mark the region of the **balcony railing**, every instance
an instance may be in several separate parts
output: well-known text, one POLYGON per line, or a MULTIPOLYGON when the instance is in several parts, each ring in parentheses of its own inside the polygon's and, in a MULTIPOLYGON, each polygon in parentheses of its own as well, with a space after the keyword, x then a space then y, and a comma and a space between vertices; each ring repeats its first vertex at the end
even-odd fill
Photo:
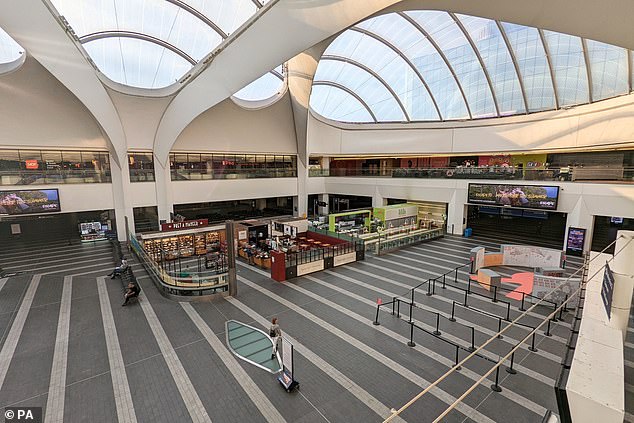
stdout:
POLYGON ((230 170, 226 169, 220 172, 206 171, 198 169, 171 169, 171 181, 196 180, 236 179, 269 178, 297 177, 297 173, 296 169, 280 168, 274 169, 242 169, 230 170))
POLYGON ((395 178, 444 179, 488 179, 511 180, 560 181, 621 181, 630 182, 634 181, 634 167, 602 166, 568 167, 541 169, 536 169, 501 166, 483 167, 430 168, 388 168, 376 170, 356 169, 309 169, 309 176, 314 177, 372 177, 395 178))
POLYGON ((111 183, 111 177, 110 170, 100 171, 85 169, 56 169, 52 170, 0 170, 0 185, 8 186, 11 185, 28 185, 51 184, 72 184, 95 183, 111 183))

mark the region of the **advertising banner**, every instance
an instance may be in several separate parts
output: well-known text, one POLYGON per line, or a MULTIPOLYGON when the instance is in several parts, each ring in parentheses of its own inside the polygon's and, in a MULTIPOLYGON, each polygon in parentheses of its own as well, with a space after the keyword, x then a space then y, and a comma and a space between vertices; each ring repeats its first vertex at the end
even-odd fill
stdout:
POLYGON ((472 204, 491 205, 496 206, 522 208, 550 210, 556 210, 558 201, 559 187, 555 186, 523 185, 497 184, 474 184, 470 183, 468 191, 468 202, 472 204))
POLYGON ((0 191, 0 215, 19 215, 58 212, 61 211, 58 189, 44 189, 42 190, 22 190, 0 191))
POLYGON ((566 253, 570 255, 578 256, 582 256, 583 254, 584 243, 585 239, 586 229, 570 227, 568 233, 567 241, 566 246, 566 253))
POLYGON ((503 265, 531 267, 552 268, 559 268, 562 262, 562 257, 564 253, 562 251, 540 247, 520 245, 501 245, 501 251, 503 255, 503 265))
POLYGON ((614 277, 612 272, 607 263, 606 262, 603 280, 602 287, 601 295, 605 309, 607 313, 608 319, 611 319, 611 309, 613 296, 614 284, 614 277))

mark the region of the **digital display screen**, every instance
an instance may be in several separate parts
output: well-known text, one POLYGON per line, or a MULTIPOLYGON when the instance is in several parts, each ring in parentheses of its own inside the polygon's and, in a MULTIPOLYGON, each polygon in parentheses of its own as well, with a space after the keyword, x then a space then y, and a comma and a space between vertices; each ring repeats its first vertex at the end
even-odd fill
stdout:
POLYGON ((583 253, 584 242, 585 240, 586 229, 582 228, 578 228, 570 227, 568 232, 568 236, 567 240, 566 247, 567 254, 572 255, 581 256, 583 253))
POLYGON ((508 207, 550 210, 556 210, 558 201, 559 187, 555 186, 523 185, 497 184, 469 184, 468 193, 468 202, 474 204, 508 207))
POLYGON ((0 215, 19 215, 45 213, 56 212, 61 212, 59 197, 59 193, 57 189, 44 189, 42 190, 22 190, 0 191, 0 215))

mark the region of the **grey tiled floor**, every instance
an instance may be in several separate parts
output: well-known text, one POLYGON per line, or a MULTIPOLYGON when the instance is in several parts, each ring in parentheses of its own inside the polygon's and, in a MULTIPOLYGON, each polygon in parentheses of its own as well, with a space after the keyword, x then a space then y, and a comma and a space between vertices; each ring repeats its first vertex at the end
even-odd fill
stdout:
MULTIPOLYGON (((143 289, 141 301, 149 302, 185 373, 179 376, 189 380, 213 422, 259 422, 267 420, 260 411, 263 398, 277 409, 287 422, 379 422, 386 418, 390 408, 399 408, 447 370, 456 352, 448 343, 418 331, 415 335, 416 348, 408 347, 403 341, 411 336, 408 323, 382 311, 380 326, 373 326, 376 299, 406 294, 409 288, 467 262, 470 248, 481 244, 493 249, 499 246, 496 240, 448 237, 383 256, 280 284, 268 278, 255 268, 242 265, 238 267, 240 282, 237 298, 192 304, 195 311, 224 344, 224 321, 234 319, 260 327, 273 316, 279 317, 283 332, 296 341, 295 367, 301 390, 288 395, 277 383, 273 376, 242 361, 238 362, 260 392, 253 397, 246 393, 179 303, 162 298, 138 263, 132 263, 143 289)), ((0 366, 7 366, 6 378, 0 389, 0 409, 12 405, 46 406, 56 339, 63 278, 73 275, 63 422, 117 422, 117 411, 96 277, 107 275, 113 264, 108 243, 69 246, 66 241, 43 246, 32 244, 17 245, 0 252, 0 267, 27 272, 8 279, 0 291, 0 349, 5 347, 6 339, 34 273, 43 274, 12 357, 0 366)), ((139 304, 121 308, 122 288, 119 280, 106 279, 107 293, 137 422, 189 422, 192 398, 183 397, 176 382, 166 360, 139 304)), ((518 375, 499 372, 503 393, 492 392, 487 381, 464 400, 462 412, 452 411, 444 421, 513 422, 540 422, 545 409, 557 410, 552 382, 556 376, 568 331, 568 318, 552 326, 553 337, 536 336, 538 353, 519 350, 515 358, 518 375)), ((492 365, 478 357, 441 383, 438 391, 424 396, 400 416, 407 422, 432 421, 492 365)), ((425 308, 450 314, 452 301, 459 301, 464 296, 458 288, 437 289, 434 297, 418 293, 415 301, 425 308)), ((496 318, 463 310, 456 315, 476 328, 476 343, 482 342, 498 327, 496 318)), ((506 353, 527 331, 514 329, 486 350, 491 357, 506 353)), ((493 314, 505 313, 504 305, 471 295, 470 305, 493 314)), ((443 321, 443 337, 468 342, 464 327, 443 321)), ((416 311, 414 318, 425 324, 436 324, 424 311, 416 311)), ((457 287, 466 287, 467 273, 459 270, 457 287)), ((537 324, 539 312, 522 320, 527 324, 537 324)), ((572 258, 567 273, 571 273, 581 262, 572 258)), ((626 359, 634 360, 631 344, 626 345, 626 359)), ((499 268, 505 277, 521 269, 499 268)), ((512 318, 518 314, 516 302, 512 302, 512 318)), ((634 394, 627 392, 628 404, 634 394)))

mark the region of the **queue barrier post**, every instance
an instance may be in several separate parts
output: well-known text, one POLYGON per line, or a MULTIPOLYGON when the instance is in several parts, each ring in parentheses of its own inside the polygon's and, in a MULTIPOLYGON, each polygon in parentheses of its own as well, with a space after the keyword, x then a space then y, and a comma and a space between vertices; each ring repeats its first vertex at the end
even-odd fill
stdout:
POLYGON ((394 315, 395 313, 395 305, 397 300, 396 297, 393 297, 392 306, 392 310, 391 314, 394 315))
POLYGON ((466 308, 467 304, 468 291, 465 291, 464 298, 464 305, 466 308))
POLYGON ((499 385, 499 367, 497 367, 496 370, 495 382, 492 386, 491 384, 491 390, 498 393, 502 391, 502 389, 499 385))
POLYGON ((545 333, 545 336, 549 336, 548 337, 552 336, 551 331, 551 321, 550 319, 548 320, 547 329, 545 333))
POLYGON ((532 346, 528 347, 529 351, 533 352, 537 352, 538 350, 535 346, 535 332, 533 332, 531 341, 531 345, 532 346))
POLYGON ((517 371, 513 368, 514 362, 514 353, 512 353, 510 360, 510 366, 506 368, 506 372, 510 374, 517 374, 517 371))
POLYGON ((470 327, 471 331, 471 346, 469 347, 469 351, 471 352, 475 351, 475 329, 472 325, 472 327, 470 327))
POLYGON ((428 279, 427 282, 427 291, 426 295, 428 296, 432 296, 431 287, 431 279, 428 279))
POLYGON ((441 332, 439 331, 440 313, 436 313, 436 330, 432 333, 437 336, 441 335, 441 332))
POLYGON ((525 294, 523 291, 522 294, 521 304, 519 308, 520 311, 526 311, 524 307, 525 299, 525 294))
MULTIPOLYGON (((458 365, 459 361, 459 347, 460 346, 456 345, 455 360, 455 365, 458 365)), ((460 370, 461 368, 461 366, 459 366, 455 369, 460 370)))
POLYGON ((493 300, 492 300, 494 303, 498 301, 497 298, 498 287, 496 286, 492 286, 494 290, 494 293, 493 300))
POLYGON ((379 320, 379 312, 380 306, 381 305, 377 304, 377 307, 375 319, 373 323, 373 325, 380 325, 379 320))
POLYGON ((454 301, 452 301, 452 307, 451 318, 450 316, 449 321, 453 322, 457 321, 456 320, 454 316, 455 316, 455 308, 456 302, 454 301))
POLYGON ((397 299, 397 318, 400 318, 400 301, 401 303, 400 299, 397 299))
MULTIPOLYGON (((498 332, 502 331, 501 330, 502 324, 502 319, 500 316, 498 319, 498 332)), ((499 339, 503 339, 503 337, 500 333, 497 337, 499 339)))
POLYGON ((442 287, 444 289, 446 289, 446 274, 443 274, 443 278, 442 287))
POLYGON ((411 347, 415 347, 416 345, 413 339, 414 331, 414 323, 410 321, 410 339, 407 343, 408 346, 411 347))

